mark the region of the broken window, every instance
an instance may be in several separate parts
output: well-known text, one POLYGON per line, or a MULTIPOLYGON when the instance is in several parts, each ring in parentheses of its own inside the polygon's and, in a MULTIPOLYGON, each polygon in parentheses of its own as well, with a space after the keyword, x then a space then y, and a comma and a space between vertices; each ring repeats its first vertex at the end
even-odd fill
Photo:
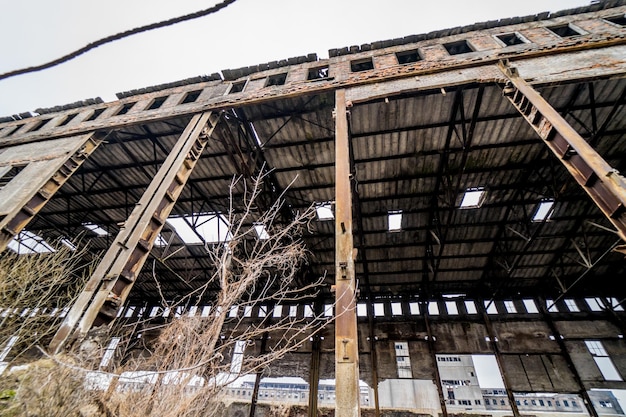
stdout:
POLYGON ((469 43, 465 40, 461 40, 461 41, 446 43, 442 45, 447 51, 451 55, 455 55, 473 52, 473 50, 469 43))
POLYGON ((133 102, 130 102, 132 103, 126 103, 119 109, 115 115, 123 115, 129 112, 134 105, 137 103, 133 102))
POLYGON ((398 61, 398 63, 402 65, 417 62, 421 60, 422 59, 418 50, 416 49, 412 50, 400 52, 396 53, 396 57, 398 61))
POLYGON ((77 113, 73 114, 71 114, 66 117, 62 122, 58 124, 58 127, 64 126, 70 123, 77 115, 77 113))
POLYGON ((266 82, 265 87, 273 86, 277 86, 284 85, 286 81, 287 73, 283 73, 274 75, 268 77, 266 82))
POLYGON ((18 165, 9 165, 4 167, 0 167, 0 190, 4 187, 20 173, 26 166, 26 164, 20 164, 18 165))
POLYGON ((412 378, 411 364, 410 359, 408 346, 408 342, 395 342, 394 344, 398 374, 398 378, 412 378))
POLYGON ((525 43, 525 41, 521 36, 521 35, 515 32, 511 33, 509 33, 497 35, 496 34, 496 38, 504 44, 504 46, 511 46, 525 43))
POLYGON ((186 94, 181 102, 181 104, 186 104, 196 102, 202 92, 202 90, 196 90, 186 93, 186 94))
POLYGON ((158 97, 154 99, 150 105, 148 106, 147 110, 151 110, 160 108, 166 100, 169 97, 167 96, 161 96, 163 97, 158 97))
POLYGON ((318 67, 309 69, 308 73, 307 80, 317 80, 324 79, 329 77, 329 67, 327 66, 321 66, 323 67, 318 67))
POLYGON ((617 25, 622 27, 626 26, 626 15, 623 14, 615 16, 606 18, 604 19, 606 20, 617 25))
POLYGON ((563 38, 582 35, 583 33, 581 32, 571 24, 566 24, 562 25, 548 27, 548 29, 557 35, 563 38))
POLYGON ((585 343, 589 352, 593 357, 596 363, 605 380, 610 381, 621 381, 623 380, 604 347, 601 341, 597 340, 586 340, 585 343))
POLYGON ((472 187, 467 189, 463 195, 460 205, 460 208, 466 209, 470 209, 479 208, 482 204, 484 200, 485 196, 485 187, 472 187))
POLYGON ((93 113, 85 120, 87 121, 91 121, 95 120, 103 113, 105 109, 103 108, 98 108, 100 109, 95 109, 93 113))
POLYGON ((231 89, 230 89, 228 94, 233 94, 241 92, 243 92, 244 89, 246 84, 246 81, 243 81, 239 82, 233 83, 231 89))
POLYGON ((375 69, 374 68, 373 62, 372 58, 366 58, 368 59, 363 59, 350 62, 351 71, 354 72, 358 72, 375 69))

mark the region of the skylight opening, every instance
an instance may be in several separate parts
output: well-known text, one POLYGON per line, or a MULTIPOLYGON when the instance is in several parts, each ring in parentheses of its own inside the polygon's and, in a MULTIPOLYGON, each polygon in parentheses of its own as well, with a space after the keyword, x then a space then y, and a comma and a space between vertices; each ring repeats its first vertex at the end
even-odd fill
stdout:
POLYGON ((284 85, 286 81, 287 75, 287 73, 283 73, 267 77, 267 81, 265 87, 273 86, 277 86, 284 85))
POLYGON ((534 222, 541 222, 550 220, 551 217, 554 211, 554 199, 547 199, 540 202, 535 210, 532 220, 534 222))
POLYGON ((400 316, 404 313, 402 311, 402 307, 401 303, 397 302, 392 302, 391 305, 391 310, 392 316, 400 316))
POLYGON ((388 214, 388 231, 391 232, 397 232, 402 230, 402 211, 400 210, 396 210, 394 211, 389 211, 388 214))
POLYGON ((498 311, 494 301, 484 301, 484 304, 487 314, 498 314, 498 311))
POLYGON ((450 55, 455 55, 473 52, 474 51, 470 45, 465 39, 460 41, 447 43, 443 44, 444 47, 450 55))
POLYGON ((162 96, 154 99, 147 109, 147 110, 151 110, 160 108, 164 103, 167 100, 168 96, 162 96))
POLYGON ((255 223, 253 226, 259 240, 267 240, 271 237, 270 236, 264 224, 260 223, 255 223))
POLYGON ((329 67, 327 66, 322 66, 324 67, 319 67, 313 68, 308 70, 307 80, 317 80, 324 79, 329 77, 329 67))
POLYGON ((93 223, 83 223, 83 227, 89 230, 94 233, 100 237, 107 236, 108 232, 100 226, 93 223))
POLYGON ((522 300, 527 312, 528 313, 535 314, 539 312, 533 299, 525 299, 523 300, 522 300))
POLYGON ((374 316, 377 317, 381 317, 385 316, 384 305, 383 303, 375 303, 373 304, 374 310, 374 316))
POLYGON ((45 253, 50 253, 55 252, 55 249, 50 246, 43 238, 29 231, 23 230, 8 243, 8 248, 20 255, 24 254, 45 253))
POLYGON ((367 308, 366 304, 362 303, 358 303, 360 304, 357 304, 357 316, 360 317, 366 317, 367 315, 367 308))
POLYGON ((419 305, 417 302, 410 302, 409 304, 410 314, 413 315, 418 315, 420 314, 420 310, 419 305))
POLYGON ((161 233, 159 233, 155 241, 154 246, 159 247, 164 247, 168 246, 168 243, 161 233))
POLYGON ((246 84, 246 81, 243 81, 239 82, 233 83, 231 88, 228 94, 233 94, 241 92, 243 92, 244 89, 246 84))
POLYGON ((178 235, 184 243, 191 245, 201 244, 205 243, 210 244, 227 242, 231 240, 230 226, 226 218, 221 213, 208 213, 204 214, 199 214, 168 218, 167 222, 173 227, 178 235))
POLYGON ((330 220, 334 219, 334 216, 332 208, 332 203, 330 202, 326 202, 324 203, 320 203, 316 204, 316 212, 318 220, 323 221, 330 220))
POLYGON ((506 46, 511 46, 525 43, 525 41, 521 36, 521 35, 515 32, 511 33, 508 33, 497 35, 496 34, 496 38, 500 41, 506 46))
POLYGON ((69 251, 75 251, 76 249, 76 247, 69 239, 65 238, 61 238, 59 242, 71 250, 69 251))
POLYGON ((350 64, 352 73, 353 72, 358 72, 375 69, 374 68, 373 62, 371 58, 361 60, 353 61, 352 60, 350 64))
POLYGON ((465 209, 470 209, 479 208, 482 204, 484 200, 485 196, 485 187, 474 187, 466 189, 460 204, 460 208, 465 209))
POLYGON ((398 63, 402 65, 417 62, 421 60, 422 59, 420 55, 419 50, 415 49, 417 50, 412 50, 400 52, 396 53, 396 56, 398 63))
POLYGON ((181 103, 182 104, 186 104, 195 102, 199 97, 202 92, 202 90, 197 90, 189 92, 188 92, 183 99, 181 103))
POLYGON ((457 305, 455 301, 445 301, 445 304, 448 315, 458 315, 458 309, 457 305))
POLYGON ((624 27, 626 26, 626 15, 622 14, 616 16, 605 18, 604 19, 610 22, 619 26, 624 27))
POLYGON ((556 26, 548 27, 548 29, 560 37, 564 38, 567 37, 578 36, 583 34, 576 28, 570 24, 560 25, 556 26))

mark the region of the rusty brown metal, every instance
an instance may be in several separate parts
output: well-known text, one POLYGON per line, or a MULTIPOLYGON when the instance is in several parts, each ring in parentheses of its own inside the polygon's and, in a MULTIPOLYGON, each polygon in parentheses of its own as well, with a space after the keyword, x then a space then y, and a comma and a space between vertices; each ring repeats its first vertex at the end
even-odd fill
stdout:
POLYGON ((219 119, 216 113, 206 112, 193 117, 124 225, 69 312, 51 342, 49 351, 60 352, 71 338, 86 334, 91 327, 110 324, 116 317, 145 261, 155 241, 203 150, 219 119))
POLYGON ((608 219, 616 228, 621 239, 626 241, 626 179, 620 175, 619 171, 610 166, 543 97, 520 76, 515 68, 510 67, 506 61, 500 61, 499 67, 508 80, 504 88, 503 93, 562 163, 572 176, 592 199, 608 219))
POLYGON ((50 162, 56 164, 55 171, 50 177, 42 178, 30 177, 36 179, 26 184, 30 189, 23 198, 12 201, 11 207, 4 216, 0 215, 0 252, 5 249, 10 241, 23 230, 26 226, 70 177, 96 149, 103 140, 103 135, 97 135, 92 132, 75 138, 75 149, 67 154, 66 158, 56 158, 50 162))
POLYGON ((347 104, 345 98, 345 90, 338 90, 336 94, 335 124, 335 249, 336 277, 335 281, 336 301, 335 341, 336 417, 356 417, 360 415, 359 392, 359 379, 355 271, 354 262, 354 252, 352 228, 352 195, 351 188, 347 104))

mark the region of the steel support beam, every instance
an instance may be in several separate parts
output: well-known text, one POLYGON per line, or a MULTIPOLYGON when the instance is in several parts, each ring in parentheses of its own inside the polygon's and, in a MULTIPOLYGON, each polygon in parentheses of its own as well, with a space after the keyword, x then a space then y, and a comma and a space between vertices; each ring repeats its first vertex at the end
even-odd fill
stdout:
POLYGON ((217 123, 219 117, 216 113, 206 112, 194 116, 154 178, 89 280, 55 335, 50 345, 50 352, 59 352, 67 343, 70 337, 78 337, 85 334, 92 327, 110 324, 116 317, 119 309, 123 304, 135 281, 159 233, 179 196, 217 123))
POLYGON ((427 343, 428 349, 432 362, 434 381, 437 391, 441 409, 441 417, 448 417, 449 415, 447 410, 446 399, 444 395, 440 372, 438 365, 436 349, 434 341, 435 339, 431 329, 428 308, 428 302, 423 300, 420 304, 420 308, 422 312, 427 335, 427 343))
POLYGON ((352 200, 350 166, 347 104, 345 97, 345 90, 337 90, 336 95, 335 122, 335 177, 335 263, 336 275, 334 288, 336 293, 335 354, 336 401, 335 417, 356 417, 360 416, 359 397, 359 378, 355 274, 352 226, 352 200))
POLYGON ((556 156, 614 226, 622 240, 626 240, 626 180, 598 154, 592 146, 588 144, 548 102, 518 74, 516 68, 509 67, 507 61, 500 61, 499 68, 506 77, 507 81, 503 93, 556 156))
POLYGON ((496 361, 501 374, 510 407, 514 417, 521 417, 521 415, 514 397, 514 393, 511 387, 510 379, 504 367, 501 353, 497 343, 497 338, 490 319, 485 308, 485 300, 481 299, 482 300, 477 300, 476 304, 482 316, 489 339, 489 344, 493 350, 496 361))
MULTIPOLYGON (((0 213, 0 252, 4 250, 12 239, 22 231, 25 227, 45 205, 67 180, 83 163, 93 152, 103 140, 103 136, 93 132, 72 138, 70 148, 65 156, 55 158, 50 161, 43 160, 34 162, 30 169, 34 175, 30 175, 27 182, 17 184, 20 189, 18 194, 21 198, 8 198, 8 205, 3 206, 0 213), (41 173, 52 169, 51 175, 42 177, 41 173), (46 166, 37 166, 45 163, 46 166)), ((57 147, 53 140, 51 148, 57 147)), ((50 151, 47 146, 45 150, 50 151)))

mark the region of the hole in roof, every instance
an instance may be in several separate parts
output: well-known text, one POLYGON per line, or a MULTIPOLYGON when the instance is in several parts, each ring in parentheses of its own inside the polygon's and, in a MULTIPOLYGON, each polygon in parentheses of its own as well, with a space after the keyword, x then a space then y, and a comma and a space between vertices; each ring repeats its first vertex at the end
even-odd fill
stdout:
POLYGON ((553 213, 554 201, 553 199, 547 199, 541 201, 537 206, 533 215, 532 220, 534 222, 539 222, 546 221, 550 219, 553 213))
POLYGON ((123 115, 129 112, 131 109, 136 103, 134 102, 130 103, 128 103, 124 104, 121 108, 115 115, 123 115))
POLYGON ((610 17, 604 19, 610 22, 623 27, 626 26, 626 15, 623 14, 621 15, 610 17))
POLYGON ((417 62, 421 60, 422 59, 420 54, 418 50, 416 49, 412 50, 401 52, 396 53, 396 57, 399 64, 407 64, 417 62))
POLYGON ((321 66, 323 67, 318 67, 309 69, 308 73, 307 80, 315 80, 324 79, 329 77, 329 67, 327 66, 321 66))
POLYGON ((59 127, 64 126, 68 124, 76 117, 78 113, 74 113, 76 114, 71 114, 66 117, 58 126, 59 127))
POLYGON ((442 45, 447 51, 451 55, 455 55, 473 52, 473 50, 469 44, 466 40, 461 40, 461 41, 446 43, 442 45))
POLYGON ((316 213, 318 220, 322 221, 335 219, 334 218, 332 207, 332 203, 328 202, 324 202, 326 203, 320 203, 316 205, 315 210, 316 208, 316 213))
POLYGON ((525 42, 521 37, 519 34, 514 32, 515 33, 510 33, 502 34, 495 36, 506 46, 511 46, 525 43, 525 42))
POLYGON ((97 119, 105 110, 104 108, 99 108, 101 109, 95 109, 91 115, 85 120, 87 121, 92 121, 97 119))
POLYGON ((271 75, 273 76, 268 76, 265 86, 265 87, 274 86, 284 85, 286 81, 287 73, 280 73, 282 74, 271 75))
POLYGON ((98 225, 93 223, 83 223, 83 227, 98 235, 99 236, 107 236, 108 232, 104 229, 98 225))
POLYGON ((181 104, 185 104, 195 102, 199 97, 202 91, 203 90, 196 90, 186 93, 186 94, 181 102, 181 104))
POLYGON ((393 232, 401 231, 402 227, 401 222, 402 224, 402 211, 400 210, 396 210, 394 211, 389 211, 388 214, 388 231, 393 232))
POLYGON ((204 214, 189 215, 176 217, 170 217, 166 220, 174 229, 183 242, 190 245, 208 243, 208 244, 226 242, 231 240, 230 226, 226 218, 221 213, 206 213, 204 214))
POLYGON ((243 81, 239 82, 233 83, 231 89, 230 89, 228 94, 232 94, 236 93, 243 92, 244 89, 246 84, 246 81, 243 81))
POLYGON ((374 67, 373 63, 372 58, 368 58, 366 59, 358 60, 350 62, 351 71, 354 72, 359 72, 368 70, 372 70, 374 67))
POLYGON ((466 189, 460 204, 460 208, 469 209, 475 208, 479 208, 482 204, 484 200, 485 194, 485 187, 474 187, 466 189))
POLYGON ((266 240, 270 238, 270 236, 264 224, 260 223, 257 223, 253 225, 253 226, 259 240, 266 240))
POLYGON ((55 251, 43 238, 33 233, 26 230, 23 230, 15 236, 7 245, 10 250, 20 255, 24 254, 43 253, 50 253, 55 251))
POLYGON ((548 29, 557 35, 563 38, 565 37, 569 37, 582 35, 583 34, 574 28, 569 24, 564 24, 566 25, 561 25, 548 27, 548 29))
POLYGON ((168 97, 166 96, 161 96, 163 97, 158 97, 154 99, 148 108, 148 110, 150 110, 157 109, 161 107, 168 97))
POLYGON ((67 238, 61 238, 60 241, 61 245, 62 244, 68 248, 72 251, 76 251, 76 247, 74 243, 67 238))

